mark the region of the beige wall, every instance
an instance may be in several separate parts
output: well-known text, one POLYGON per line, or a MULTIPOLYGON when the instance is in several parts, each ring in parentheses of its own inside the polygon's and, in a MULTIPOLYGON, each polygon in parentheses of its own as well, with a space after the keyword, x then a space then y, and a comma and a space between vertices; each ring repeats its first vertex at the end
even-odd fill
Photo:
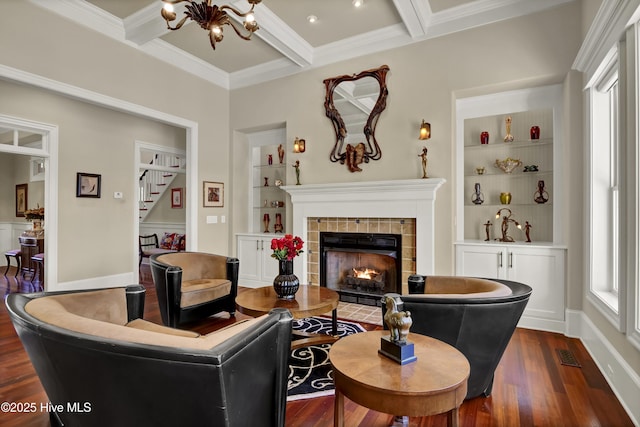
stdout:
MULTIPOLYGON (((228 91, 179 70, 104 36, 84 28, 22 0, 3 0, 3 12, 0 16, 0 40, 13 41, 0 44, 0 61, 7 66, 176 116, 198 123, 198 186, 204 181, 229 182, 228 126, 229 120, 228 91)), ((157 127, 148 121, 128 118, 123 114, 115 116, 106 110, 94 111, 90 126, 82 124, 85 113, 91 115, 87 104, 72 102, 63 97, 52 98, 44 105, 39 98, 51 96, 43 89, 34 93, 21 86, 12 86, 5 83, 0 92, 0 113, 60 125, 59 228, 59 282, 111 275, 130 271, 135 257, 130 239, 132 231, 131 199, 120 202, 127 204, 126 209, 114 210, 113 191, 128 192, 134 139, 140 139, 153 142, 147 132, 161 137, 169 127, 157 127), (75 175, 77 171, 103 173, 103 194, 110 197, 107 209, 86 199, 75 199, 75 175), (117 138, 129 139, 130 145, 117 148, 127 163, 117 162, 112 156, 98 157, 95 151, 112 146, 117 138), (103 239, 87 235, 85 230, 94 230, 100 227, 115 230, 103 239), (86 241, 101 242, 99 253, 86 251, 86 241), (122 120, 132 126, 126 131, 119 129, 122 120), (108 264, 98 259, 109 259, 108 264)), ((228 254, 229 231, 228 224, 206 225, 201 196, 198 189, 198 250, 228 254)), ((224 208, 215 210, 217 215, 225 215, 229 207, 226 203, 224 208)))
POLYGON ((186 185, 185 174, 178 174, 155 204, 153 208, 146 217, 144 221, 146 223, 185 223, 186 201, 184 198, 184 189, 183 192, 183 208, 171 208, 171 189, 176 188, 185 188, 186 185))
MULTIPOLYGON (((33 88, 0 81, 0 92, 13 102, 0 104, 0 113, 47 123, 54 123, 59 126, 58 223, 58 281, 64 282, 94 277, 107 276, 131 271, 133 241, 137 236, 132 219, 137 208, 137 195, 132 193, 132 188, 138 177, 135 172, 134 157, 135 140, 151 141, 158 145, 179 146, 184 142, 184 131, 174 127, 70 99, 59 95, 33 88), (76 198, 76 176, 77 172, 93 173, 102 175, 101 198, 76 198), (116 190, 124 193, 124 199, 114 199, 113 194, 116 190)), ((28 169, 18 167, 15 172, 16 178, 22 174, 24 180, 28 181, 28 169)), ((29 207, 35 206, 29 186, 29 207)))
MULTIPOLYGON (((454 206, 454 122, 455 98, 537 85, 563 82, 580 46, 580 3, 572 3, 542 13, 482 27, 388 51, 316 69, 297 75, 231 92, 231 129, 239 130, 286 122, 288 162, 301 161, 301 184, 336 182, 414 179, 422 176, 419 154, 423 145, 429 148, 429 176, 445 178, 448 182, 438 191, 436 203, 436 274, 453 274, 454 206), (388 64, 390 69, 387 79, 389 94, 386 110, 381 114, 376 133, 382 149, 382 159, 365 164, 361 173, 349 173, 346 166, 329 162, 329 154, 334 141, 331 124, 324 111, 324 90, 323 79, 376 67, 388 64), (425 144, 417 139, 421 119, 431 122, 432 138, 425 144), (307 152, 297 155, 291 153, 295 136, 306 138, 307 152)), ((236 132, 233 146, 234 164, 234 217, 243 219, 234 225, 234 232, 246 232, 247 177, 249 173, 244 160, 249 158, 242 135, 236 132)), ((294 169, 288 168, 288 182, 294 182, 294 169)))

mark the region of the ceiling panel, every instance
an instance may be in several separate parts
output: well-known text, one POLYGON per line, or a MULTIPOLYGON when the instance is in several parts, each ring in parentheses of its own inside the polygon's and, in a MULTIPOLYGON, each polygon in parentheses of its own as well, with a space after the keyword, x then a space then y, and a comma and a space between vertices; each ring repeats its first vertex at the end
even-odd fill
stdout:
MULTIPOLYGON (((382 28, 402 22, 392 0, 367 0, 361 8, 354 8, 351 0, 266 0, 262 3, 282 19, 296 32, 314 47, 316 47, 382 28), (308 15, 315 15, 319 20, 311 25, 307 20, 308 15)), ((259 6, 256 6, 256 16, 259 20, 259 6)))
POLYGON ((158 4, 158 15, 160 18, 160 11, 162 7, 161 1, 157 0, 85 0, 88 2, 104 10, 121 19, 131 15, 139 10, 144 8, 153 3, 158 4))

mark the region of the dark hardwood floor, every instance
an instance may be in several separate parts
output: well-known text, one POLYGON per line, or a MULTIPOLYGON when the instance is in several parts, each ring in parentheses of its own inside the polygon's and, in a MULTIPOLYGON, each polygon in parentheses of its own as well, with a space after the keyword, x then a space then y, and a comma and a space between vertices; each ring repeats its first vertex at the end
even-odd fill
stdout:
MULTIPOLYGON (((460 410, 460 425, 469 427, 486 426, 503 426, 596 427, 633 426, 633 424, 580 341, 559 334, 523 329, 518 329, 509 345, 496 373, 492 396, 488 398, 477 398, 464 402, 460 410), (565 366, 560 363, 558 350, 568 350, 582 367, 565 366)), ((9 319, 5 305, 0 310, 0 402, 34 402, 39 406, 47 402, 47 398, 9 319)), ((286 421, 288 427, 321 427, 333 425, 333 396, 288 402, 286 421)), ((345 411, 345 426, 377 427, 389 426, 393 416, 369 410, 346 400, 345 411)), ((47 413, 38 411, 34 413, 0 413, 0 427, 49 426, 47 413)), ((148 268, 143 267, 141 281, 147 289, 145 319, 160 323, 156 297, 148 268)), ((236 321, 227 315, 220 315, 186 327, 205 334, 236 321)), ((4 296, 10 292, 29 292, 33 289, 29 282, 15 281, 10 273, 10 278, 0 277, 0 292, 4 296)), ((410 418, 410 425, 425 427, 446 426, 446 416, 441 415, 432 417, 410 418)), ((374 325, 364 325, 370 330, 380 328, 374 325)), ((239 313, 237 319, 246 317, 239 313)))

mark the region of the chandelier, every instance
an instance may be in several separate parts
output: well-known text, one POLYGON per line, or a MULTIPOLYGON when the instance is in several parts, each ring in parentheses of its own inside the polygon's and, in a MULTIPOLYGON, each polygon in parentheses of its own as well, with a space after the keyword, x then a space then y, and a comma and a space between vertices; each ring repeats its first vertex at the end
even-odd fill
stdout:
POLYGON ((168 29, 173 30, 177 30, 181 28, 188 18, 198 23, 200 27, 208 31, 211 45, 215 51, 215 43, 223 40, 223 26, 228 25, 232 27, 238 36, 245 40, 249 40, 254 32, 259 29, 253 13, 255 5, 261 3, 262 0, 246 0, 251 6, 250 10, 244 13, 228 5, 217 6, 211 4, 212 0, 204 0, 199 3, 192 0, 163 0, 164 4, 161 14, 167 24, 168 29), (185 15, 173 28, 170 23, 176 19, 176 14, 172 5, 183 2, 187 2, 185 15), (238 24, 231 20, 227 12, 228 10, 244 20, 242 24, 244 30, 241 29, 238 24))

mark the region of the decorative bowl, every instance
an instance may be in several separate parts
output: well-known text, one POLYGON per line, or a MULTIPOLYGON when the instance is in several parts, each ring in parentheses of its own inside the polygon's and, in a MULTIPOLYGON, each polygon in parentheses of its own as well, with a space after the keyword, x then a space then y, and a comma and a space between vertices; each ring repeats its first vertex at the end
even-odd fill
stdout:
POLYGON ((509 157, 503 160, 496 159, 495 163, 495 167, 496 167, 500 168, 503 172, 508 173, 512 173, 515 168, 522 165, 524 163, 518 159, 514 159, 509 157))

